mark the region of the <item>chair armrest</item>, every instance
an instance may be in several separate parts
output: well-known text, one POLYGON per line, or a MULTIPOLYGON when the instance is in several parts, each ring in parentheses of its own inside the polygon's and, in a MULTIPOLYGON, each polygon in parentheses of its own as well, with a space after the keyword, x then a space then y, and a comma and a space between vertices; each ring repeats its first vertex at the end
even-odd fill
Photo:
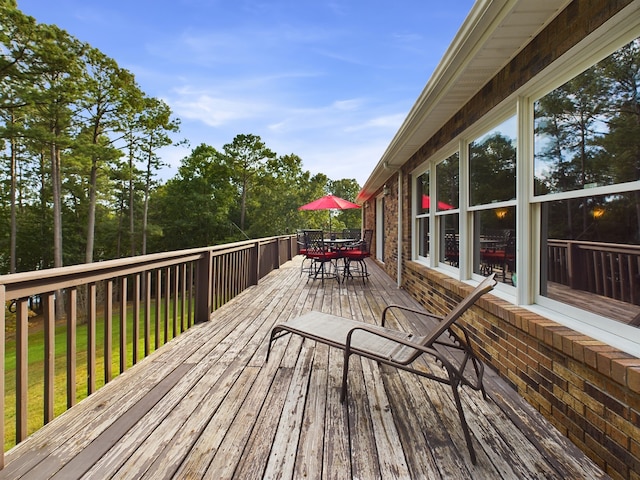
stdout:
POLYGON ((438 315, 432 314, 428 312, 400 305, 392 304, 385 307, 382 313, 381 321, 381 325, 385 327, 386 316, 388 311, 392 309, 397 309, 409 312, 423 316, 431 318, 439 322, 445 317, 438 315))
MULTIPOLYGON (((450 375, 460 376, 458 371, 448 359, 444 357, 441 353, 434 348, 422 345, 407 339, 398 338, 393 334, 397 332, 404 333, 400 331, 380 331, 379 327, 364 325, 354 327, 348 331, 345 344, 345 356, 351 355, 352 349, 351 343, 353 334, 357 331, 365 331, 376 336, 390 340, 402 345, 410 347, 432 356, 446 368, 450 375)), ((390 361, 391 360, 380 355, 376 357, 382 360, 390 361)), ((368 352, 367 353, 372 358, 376 356, 368 352)))
MULTIPOLYGON (((408 340, 398 338, 392 334, 395 332, 391 330, 385 331, 381 331, 374 326, 366 325, 354 327, 348 331, 345 344, 345 365, 347 365, 347 358, 353 353, 375 359, 391 365, 399 366, 400 364, 387 357, 360 350, 353 351, 351 344, 353 334, 357 331, 365 331, 373 335, 390 340, 402 345, 410 347, 432 356, 448 373, 450 381, 459 384, 466 385, 475 390, 482 390, 482 380, 484 372, 484 367, 469 350, 465 350, 465 356, 457 367, 445 356, 440 352, 431 346, 427 346, 408 340), (469 379, 465 378, 464 371, 470 359, 475 368, 477 380, 473 384, 469 379)), ((443 381, 441 378, 434 375, 425 375, 434 380, 443 381)), ((401 331, 394 331, 397 332, 406 333, 401 331)))

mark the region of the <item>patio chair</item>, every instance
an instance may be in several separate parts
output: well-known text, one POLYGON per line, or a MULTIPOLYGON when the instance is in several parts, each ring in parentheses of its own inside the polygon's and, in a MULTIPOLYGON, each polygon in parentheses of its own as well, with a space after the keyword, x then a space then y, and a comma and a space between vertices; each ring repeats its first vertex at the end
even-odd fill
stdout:
POLYGON ((312 270, 312 260, 307 254, 307 247, 305 239, 305 234, 304 230, 297 230, 297 239, 298 253, 304 256, 301 265, 301 274, 305 273, 309 274, 312 270), (306 263, 308 259, 309 263, 306 267, 305 265, 305 261, 306 263))
POLYGON ((373 230, 369 229, 364 231, 364 237, 358 242, 348 247, 342 254, 344 261, 343 280, 347 278, 362 278, 364 284, 369 275, 365 259, 370 257, 370 250, 373 237, 373 230), (353 263, 357 264, 357 268, 354 268, 353 263))
POLYGON ((361 239, 361 229, 348 228, 344 228, 342 232, 342 237, 348 239, 353 239, 355 243, 361 239))
POLYGON ((325 244, 324 239, 324 232, 321 230, 304 230, 304 234, 306 253, 306 257, 312 260, 312 265, 309 274, 309 278, 321 278, 323 285, 325 278, 335 279, 339 282, 337 260, 339 256, 338 252, 334 250, 330 250, 325 244))
POLYGON ((351 355, 359 355, 451 386, 456 407, 472 463, 476 465, 476 456, 460 398, 458 388, 464 385, 482 393, 483 399, 487 399, 483 383, 484 366, 473 352, 466 330, 459 324, 453 325, 481 296, 493 289, 497 282, 494 273, 485 279, 444 317, 398 305, 387 306, 383 311, 380 326, 313 311, 287 322, 275 325, 271 331, 266 358, 267 362, 272 342, 281 336, 292 333, 344 350, 344 357, 341 402, 346 399, 349 361, 351 355), (395 309, 407 311, 424 316, 437 322, 431 331, 411 333, 385 327, 387 314, 395 309), (439 369, 428 370, 411 366, 422 355, 429 357, 443 367, 446 374, 438 374, 439 369))

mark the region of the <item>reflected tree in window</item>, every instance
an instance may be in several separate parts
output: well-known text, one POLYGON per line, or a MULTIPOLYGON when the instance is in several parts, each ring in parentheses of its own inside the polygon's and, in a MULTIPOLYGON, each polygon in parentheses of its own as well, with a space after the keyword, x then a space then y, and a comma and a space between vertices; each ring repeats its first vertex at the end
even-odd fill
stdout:
POLYGON ((479 141, 473 142, 469 145, 470 201, 471 205, 479 205, 511 200, 516 198, 515 168, 516 164, 516 149, 513 141, 502 132, 496 131, 479 141))
POLYGON ((593 67, 560 87, 538 101, 535 106, 536 168, 547 167, 537 176, 541 181, 537 186, 544 185, 547 189, 535 193, 567 191, 581 189, 588 185, 597 185, 605 183, 606 172, 602 168, 601 146, 599 140, 607 130, 606 113, 608 109, 605 84, 597 69, 593 67))
POLYGON ((448 210, 454 208, 458 208, 459 202, 459 153, 457 152, 437 165, 436 169, 437 175, 436 174, 437 208, 438 211, 448 210))
MULTIPOLYGON (((599 186, 614 185, 640 180, 640 44, 637 38, 602 61, 537 101, 535 107, 535 195, 542 195, 550 193, 576 191, 599 186)), ((611 204, 617 201, 614 196, 607 199, 608 205, 600 205, 602 197, 582 196, 564 201, 565 211, 563 218, 554 219, 570 230, 565 233, 567 238, 598 239, 593 227, 593 210, 604 206, 611 212, 611 204)), ((636 224, 640 224, 640 195, 637 191, 634 195, 636 224)), ((617 242, 626 243, 640 239, 640 231, 635 231, 631 238, 618 237, 617 242)))

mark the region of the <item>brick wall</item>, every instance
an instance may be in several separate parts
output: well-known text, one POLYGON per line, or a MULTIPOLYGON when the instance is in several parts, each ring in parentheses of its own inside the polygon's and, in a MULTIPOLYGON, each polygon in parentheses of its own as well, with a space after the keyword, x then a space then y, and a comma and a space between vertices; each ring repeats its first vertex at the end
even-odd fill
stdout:
MULTIPOLYGON (((613 478, 640 479, 640 360, 522 308, 518 307, 489 294, 480 299, 474 308, 462 320, 467 327, 474 347, 479 356, 513 386, 517 392, 554 424, 557 429, 569 438, 613 478)), ((445 313, 471 290, 469 286, 415 262, 406 262, 403 274, 403 286, 429 310, 445 313)))

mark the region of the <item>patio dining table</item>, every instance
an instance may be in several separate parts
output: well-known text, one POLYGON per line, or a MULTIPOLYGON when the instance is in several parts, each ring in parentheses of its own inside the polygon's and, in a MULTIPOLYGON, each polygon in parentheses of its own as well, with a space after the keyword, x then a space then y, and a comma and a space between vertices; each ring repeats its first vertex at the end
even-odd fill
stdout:
POLYGON ((356 240, 352 238, 337 238, 333 239, 329 238, 325 238, 324 243, 333 249, 339 250, 344 248, 356 242, 356 240))
POLYGON ((338 253, 338 260, 342 259, 343 265, 337 268, 342 271, 342 278, 344 279, 352 276, 350 272, 350 258, 344 254, 349 248, 349 247, 358 243, 358 240, 353 238, 344 238, 326 239, 323 240, 329 249, 338 253))

